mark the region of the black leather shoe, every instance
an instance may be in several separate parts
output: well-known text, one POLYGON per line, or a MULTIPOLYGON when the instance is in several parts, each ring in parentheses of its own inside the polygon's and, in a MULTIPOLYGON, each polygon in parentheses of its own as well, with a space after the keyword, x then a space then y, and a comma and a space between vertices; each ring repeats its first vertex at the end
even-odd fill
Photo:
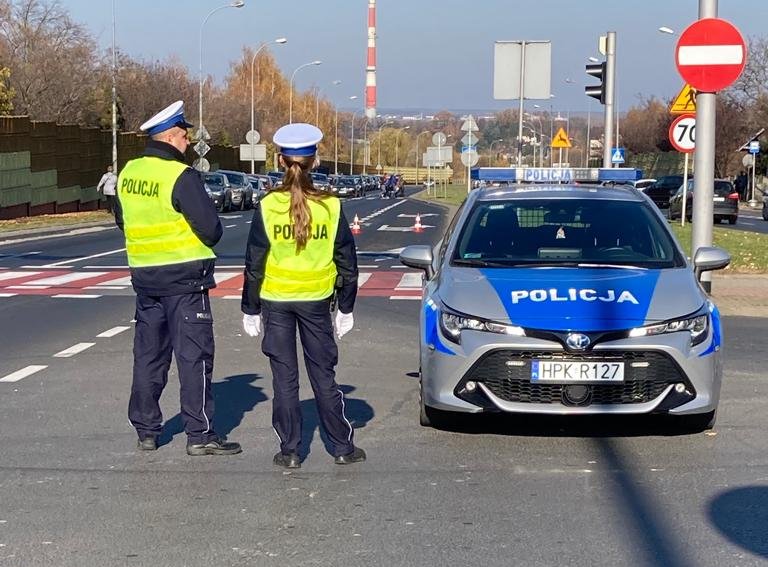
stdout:
POLYGON ((360 462, 366 461, 366 454, 364 450, 360 448, 356 447, 352 452, 346 455, 342 455, 335 457, 335 463, 342 465, 350 464, 360 462))
POLYGON ((300 458, 298 454, 294 453, 283 454, 282 452, 278 452, 273 459, 273 463, 278 466, 286 468, 291 468, 296 469, 301 467, 301 462, 300 458))
POLYGON ((215 439, 203 444, 187 444, 187 454, 191 456, 218 455, 231 455, 240 453, 242 450, 240 444, 235 442, 230 442, 220 439, 215 439))
POLYGON ((137 446, 140 451, 153 451, 157 450, 157 443, 155 437, 148 437, 144 439, 139 439, 137 446))

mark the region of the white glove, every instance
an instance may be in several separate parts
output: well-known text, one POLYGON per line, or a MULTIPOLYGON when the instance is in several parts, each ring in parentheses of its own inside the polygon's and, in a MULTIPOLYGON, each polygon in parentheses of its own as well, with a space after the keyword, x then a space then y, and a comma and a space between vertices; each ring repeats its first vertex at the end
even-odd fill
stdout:
POLYGON ((257 337, 262 331, 262 324, 261 315, 253 315, 243 314, 243 328, 246 334, 252 337, 257 337))
POLYGON ((337 311, 335 319, 335 325, 337 337, 340 339, 353 328, 354 322, 354 318, 352 313, 345 314, 340 311, 337 311))

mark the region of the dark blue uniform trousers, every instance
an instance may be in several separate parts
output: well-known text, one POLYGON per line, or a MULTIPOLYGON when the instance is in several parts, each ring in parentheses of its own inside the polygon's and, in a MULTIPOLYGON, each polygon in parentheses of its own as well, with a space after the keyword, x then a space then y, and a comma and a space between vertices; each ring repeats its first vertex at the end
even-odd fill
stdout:
POLYGON ((133 380, 129 408, 129 420, 136 429, 140 439, 161 435, 162 417, 159 400, 167 381, 172 354, 175 354, 180 383, 180 401, 182 422, 190 444, 206 443, 217 437, 213 428, 214 403, 211 392, 214 351, 213 320, 207 291, 188 294, 157 297, 137 294, 136 303, 133 380))
POLYGON ((343 395, 335 381, 335 366, 338 360, 338 351, 333 334, 330 310, 330 299, 317 301, 278 302, 262 300, 262 311, 265 328, 262 350, 270 359, 274 390, 272 423, 281 443, 280 448, 283 453, 298 452, 301 440, 302 420, 299 396, 299 374, 296 344, 296 328, 298 327, 306 368, 317 405, 320 422, 330 442, 333 456, 345 455, 353 451, 353 428, 345 416, 343 395))

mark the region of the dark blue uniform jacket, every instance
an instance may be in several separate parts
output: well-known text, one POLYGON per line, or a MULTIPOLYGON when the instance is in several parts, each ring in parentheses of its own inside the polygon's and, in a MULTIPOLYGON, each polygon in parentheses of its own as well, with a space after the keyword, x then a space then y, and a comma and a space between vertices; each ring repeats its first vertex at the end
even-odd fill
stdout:
MULTIPOLYGON (((178 295, 197 292, 215 287, 214 273, 215 259, 208 259, 161 266, 131 268, 132 283, 137 294, 156 296, 178 295)), ((188 167, 177 180, 172 191, 172 204, 175 210, 184 216, 196 236, 206 245, 212 247, 219 241, 224 232, 216 210, 211 200, 206 193, 200 172, 188 167)), ((143 155, 184 162, 184 155, 171 145, 149 139, 143 155)), ((118 227, 123 231, 123 221, 122 212, 119 202, 120 189, 118 186, 115 215, 115 220, 118 227)))

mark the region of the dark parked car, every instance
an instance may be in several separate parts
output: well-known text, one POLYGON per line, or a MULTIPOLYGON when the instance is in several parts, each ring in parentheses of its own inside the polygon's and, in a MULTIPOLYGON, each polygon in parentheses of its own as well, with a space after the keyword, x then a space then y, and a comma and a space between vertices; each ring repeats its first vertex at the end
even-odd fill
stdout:
POLYGON ((267 192, 266 183, 263 179, 267 176, 261 176, 253 174, 248 174, 247 177, 251 185, 252 189, 252 206, 255 206, 267 192))
POLYGON ((668 175, 660 178, 655 182, 645 188, 643 191, 659 208, 667 208, 671 197, 676 193, 683 183, 683 175, 668 175))
POLYGON ((266 174, 272 179, 272 189, 282 184, 282 180, 284 176, 284 172, 280 171, 271 171, 266 174))
MULTIPOLYGON (((738 210, 739 196, 731 182, 727 180, 715 180, 713 194, 713 214, 714 222, 717 223, 727 219, 730 224, 736 224, 738 217, 738 210)), ((680 218, 682 214, 683 189, 682 185, 670 200, 669 211, 670 219, 680 218)), ((693 197, 694 189, 693 181, 689 179, 686 194, 686 219, 690 220, 692 216, 693 197)))
POLYGON ((330 192, 331 188, 328 175, 323 173, 315 172, 310 173, 312 179, 313 185, 315 189, 323 191, 330 192))
POLYGON ((340 176, 335 178, 330 190, 336 195, 340 197, 355 197, 362 194, 362 187, 354 177, 350 176, 340 176))
POLYGON ((216 173, 203 173, 203 180, 206 191, 216 207, 217 211, 221 212, 226 211, 231 209, 232 200, 232 196, 229 182, 223 174, 215 172, 216 173))
POLYGON ((232 197, 232 205, 242 210, 250 208, 253 201, 253 190, 250 183, 245 173, 229 170, 217 170, 217 173, 223 174, 227 179, 231 187, 232 197))

